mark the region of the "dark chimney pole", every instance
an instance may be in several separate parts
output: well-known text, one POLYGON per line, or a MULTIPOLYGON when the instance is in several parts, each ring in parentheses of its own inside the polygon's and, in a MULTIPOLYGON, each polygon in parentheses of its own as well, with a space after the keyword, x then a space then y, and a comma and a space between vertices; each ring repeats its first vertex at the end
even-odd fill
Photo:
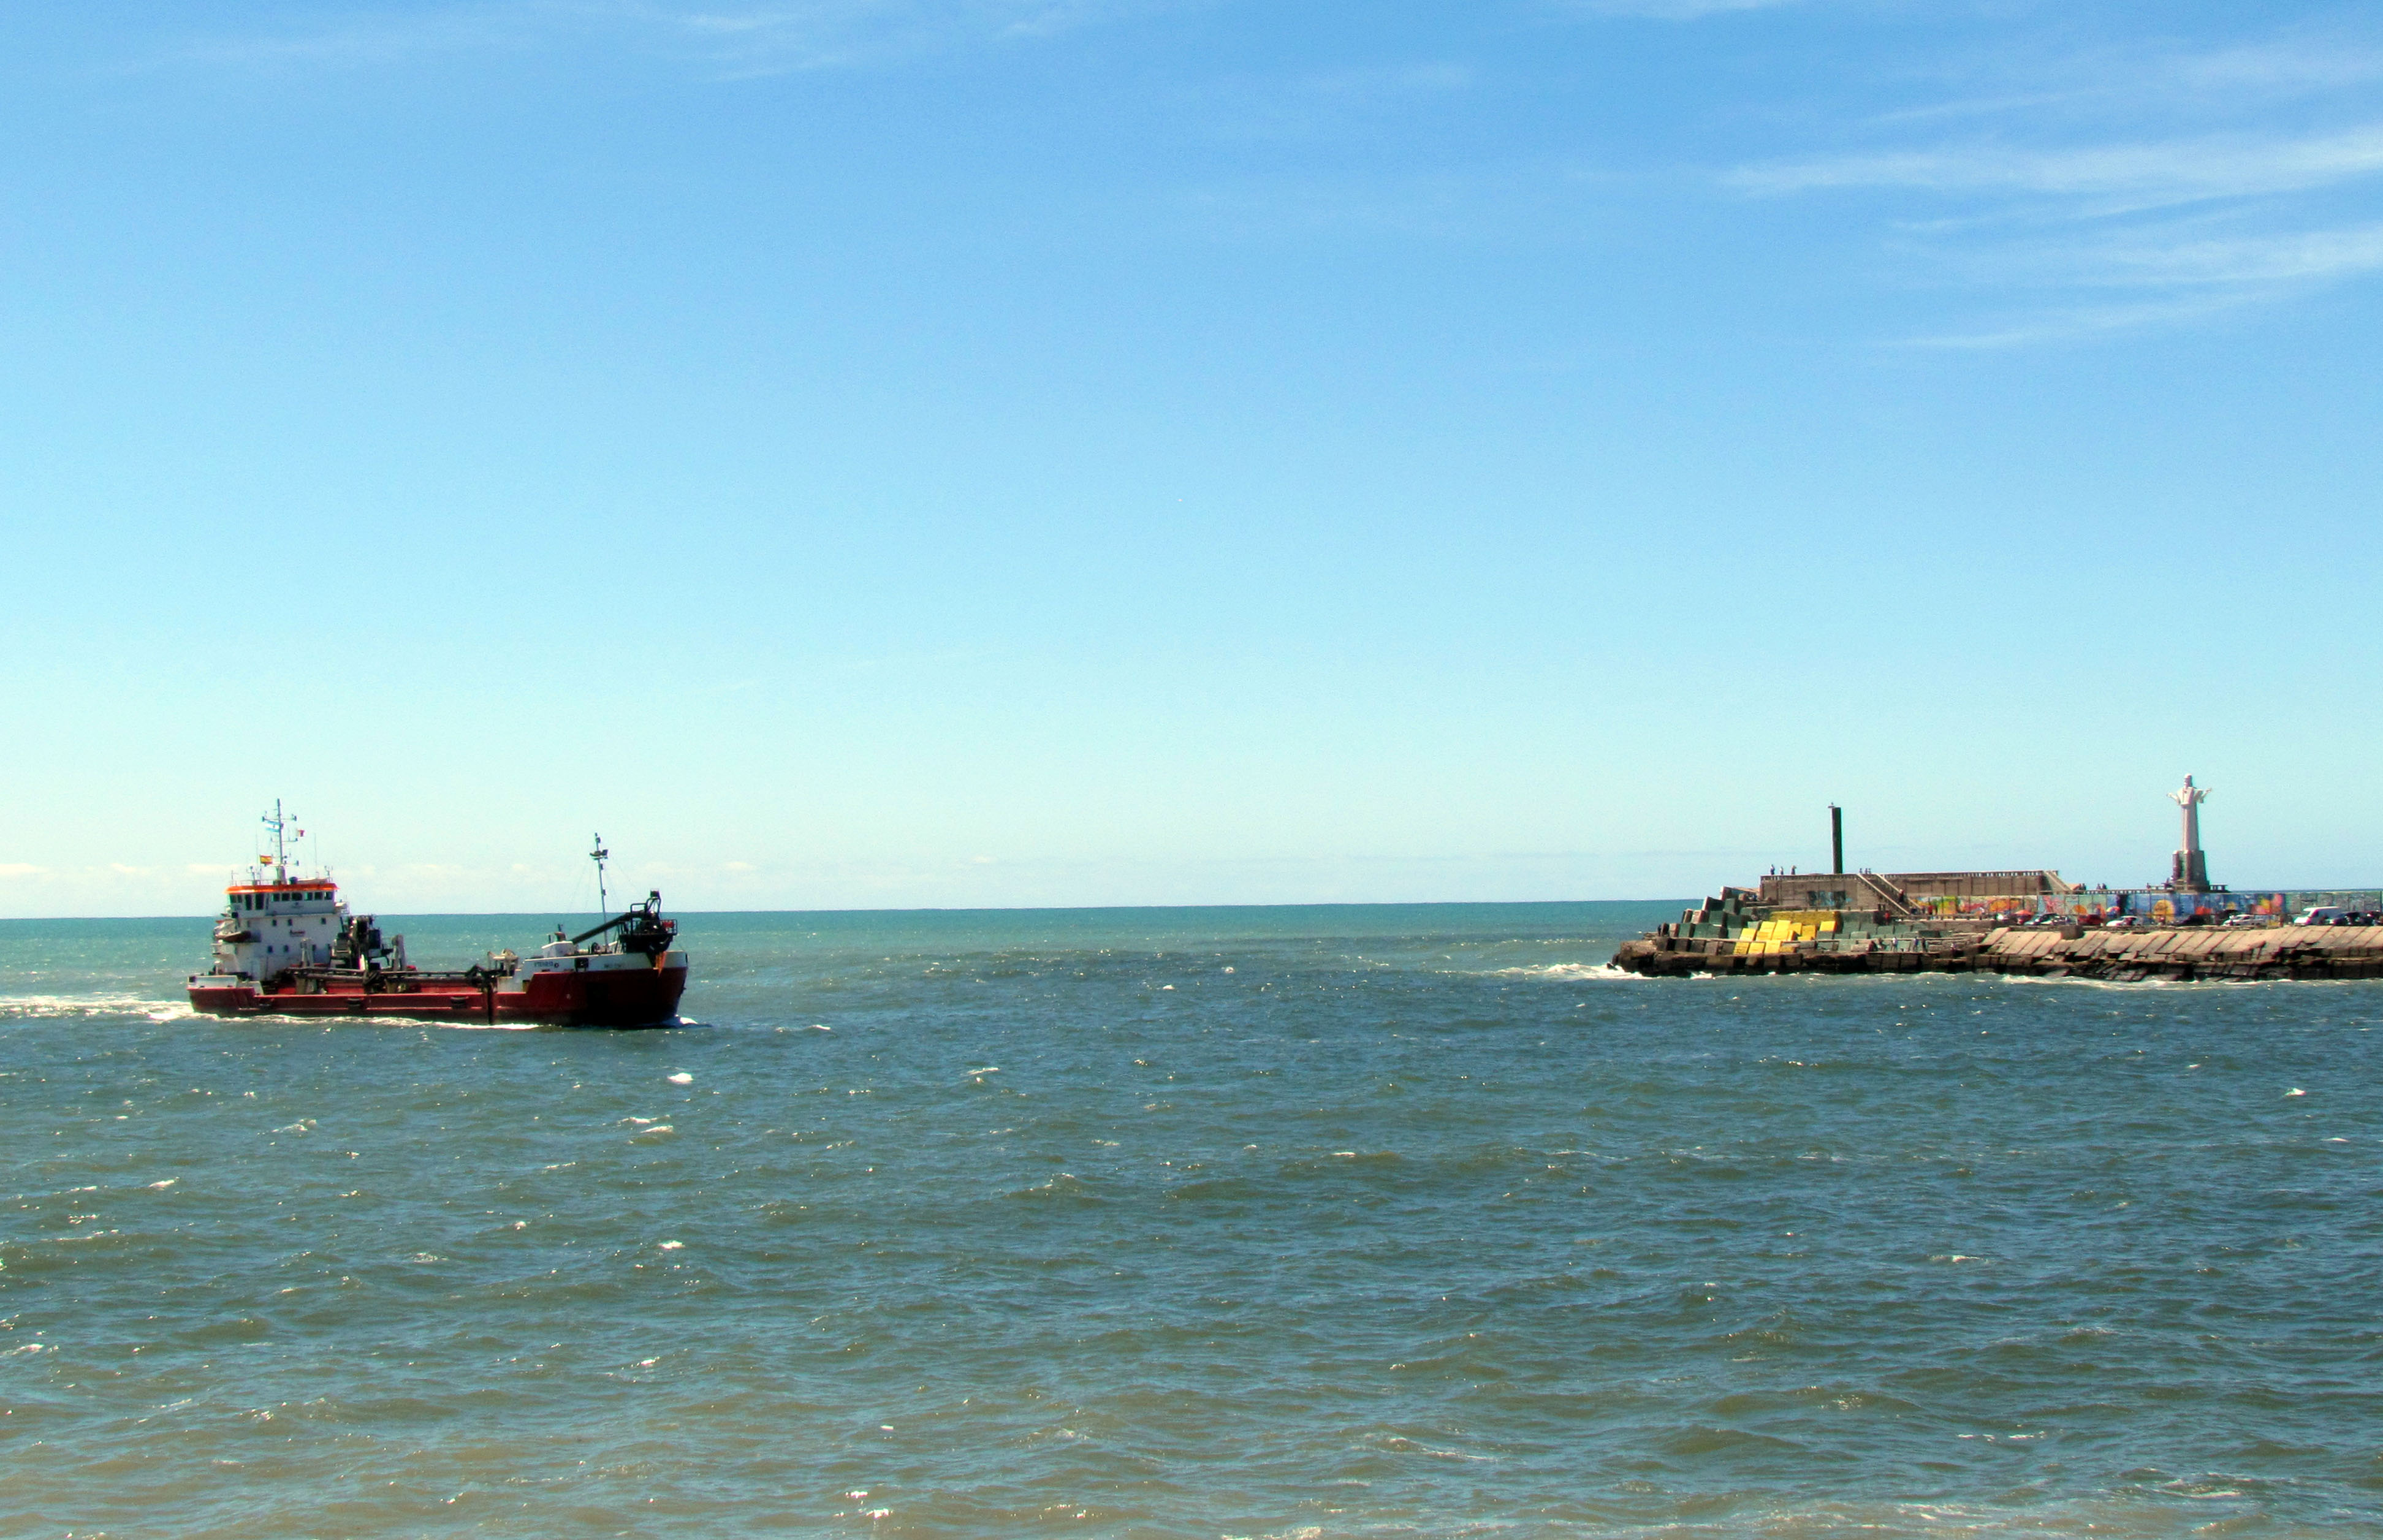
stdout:
POLYGON ((1845 871, 1842 809, 1839 805, 1832 804, 1830 807, 1832 827, 1832 840, 1834 874, 1842 876, 1845 871))

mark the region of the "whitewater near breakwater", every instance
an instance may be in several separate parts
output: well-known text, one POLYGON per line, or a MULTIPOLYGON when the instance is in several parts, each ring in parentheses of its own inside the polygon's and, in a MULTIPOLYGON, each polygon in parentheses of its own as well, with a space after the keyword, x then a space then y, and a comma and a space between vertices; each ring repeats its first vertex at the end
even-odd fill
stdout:
MULTIPOLYGON (((1644 980, 1604 965, 1678 904, 702 918, 692 1029, 624 1034, 191 1018, 175 999, 204 921, 0 923, 0 1071, 13 1220, 2 1233, 0 1531, 86 1534, 1107 1535, 2370 1535, 2383 1503, 2374 1388, 2383 984, 2117 984, 1969 974, 1644 980)), ((521 921, 412 918, 408 934, 460 955, 521 921)))

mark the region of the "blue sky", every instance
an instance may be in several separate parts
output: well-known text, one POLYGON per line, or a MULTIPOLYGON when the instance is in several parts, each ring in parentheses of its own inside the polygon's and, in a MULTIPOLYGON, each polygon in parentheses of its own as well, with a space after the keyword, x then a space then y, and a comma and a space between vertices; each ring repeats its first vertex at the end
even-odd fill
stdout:
POLYGON ((372 908, 541 910, 574 901, 588 832, 604 832, 626 885, 697 908, 1672 896, 1825 855, 1825 803, 1845 802, 1858 865, 2053 865, 2089 881, 2163 876, 2181 775, 2203 781, 2214 876, 2241 885, 2383 881, 2383 843, 2354 793, 2383 752, 2374 722, 2383 27, 2371 8, 1475 0, 1464 6, 1068 0, 294 4, 12 6, 0 78, 0 474, 9 818, 0 825, 0 914, 201 913, 277 795, 372 908))

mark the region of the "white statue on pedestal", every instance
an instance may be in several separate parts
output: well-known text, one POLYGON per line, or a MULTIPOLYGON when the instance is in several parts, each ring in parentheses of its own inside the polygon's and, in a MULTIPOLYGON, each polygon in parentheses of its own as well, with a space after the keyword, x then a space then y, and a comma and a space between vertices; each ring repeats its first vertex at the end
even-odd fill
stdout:
POLYGON ((2170 886, 2179 891, 2198 893, 2208 891, 2205 856, 2201 847, 2198 826, 2198 807, 2210 795, 2207 789, 2195 787, 2192 776, 2188 775, 2181 789, 2168 795, 2180 806, 2182 819, 2182 844, 2172 860, 2170 886))

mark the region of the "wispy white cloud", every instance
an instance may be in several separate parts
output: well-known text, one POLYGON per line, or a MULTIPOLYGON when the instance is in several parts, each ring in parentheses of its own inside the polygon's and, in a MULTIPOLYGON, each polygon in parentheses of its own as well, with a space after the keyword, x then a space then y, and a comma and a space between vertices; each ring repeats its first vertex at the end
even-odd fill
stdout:
POLYGON ((2267 93, 2291 93, 2344 88, 2383 80, 2383 50, 2362 39, 2301 35, 2194 53, 2170 52, 2154 56, 2140 73, 2154 86, 2229 92, 2253 90, 2267 93))
POLYGON ((426 55, 546 49, 592 40, 611 41, 742 73, 845 68, 947 48, 1036 39, 1165 8, 1176 0, 765 0, 704 5, 661 0, 480 0, 431 10, 374 12, 327 6, 267 31, 189 36, 147 62, 267 68, 366 68, 426 55))
POLYGON ((2123 59, 2105 54, 2004 71, 1978 66, 1966 83, 1989 88, 1844 124, 1840 132, 1860 147, 1741 164, 1721 179, 1739 194, 1768 200, 1841 197, 1875 211, 1883 240, 1932 287, 1950 282, 2000 316, 1915 339, 1929 346, 2006 347, 2198 322, 2383 269, 2383 210, 2376 197, 2383 174, 2383 50, 2362 39, 2300 34, 2193 53, 2165 47, 2123 59))
POLYGON ((271 30, 187 35, 137 62, 142 68, 190 65, 258 68, 348 68, 389 63, 421 55, 509 47, 531 41, 536 34, 530 8, 517 4, 464 7, 450 11, 382 15, 349 13, 311 22, 293 21, 271 30))
POLYGON ((1310 99, 1363 105, 1404 102, 1421 97, 1438 96, 1464 91, 1475 83, 1476 70, 1463 63, 1438 61, 1390 66, 1358 67, 1303 75, 1288 83, 1291 92, 1310 99))
POLYGON ((1777 8, 1799 3, 1803 0, 1571 0, 1561 8, 1573 14, 1599 17, 1619 17, 1679 21, 1691 21, 1716 15, 1777 8))
POLYGON ((1957 92, 1943 100, 1895 106, 1871 119, 1880 127, 1966 119, 2105 116, 2257 119, 2291 102, 2383 81, 2383 50, 2364 38, 2305 34, 2195 52, 2166 47, 2146 51, 2095 50, 2019 64, 1999 57, 1948 67, 1943 76, 1957 92))
POLYGON ((2101 270, 2097 282, 2179 287, 2274 285, 2335 279, 2383 268, 2383 222, 2340 228, 2283 231, 2234 238, 2160 241, 2137 240, 2111 242, 2090 253, 2101 270))
POLYGON ((2366 124, 2344 131, 2291 139, 2250 140, 2216 137, 2037 150, 1987 144, 1840 156, 1738 168, 1729 181, 1750 192, 1783 193, 1829 189, 1911 189, 1941 193, 2014 192, 2093 199, 2102 212, 2309 190, 2383 172, 2383 124, 2366 124))
POLYGON ((772 3, 699 8, 652 3, 624 8, 624 14, 685 41, 704 44, 733 60, 757 68, 790 70, 841 67, 960 45, 1044 38, 1161 8, 1157 0, 776 0, 772 3))
POLYGON ((1984 351, 2019 348, 2199 322, 2266 299, 2266 295, 2229 294, 2142 302, 2050 306, 2023 310, 1987 319, 1967 327, 1904 339, 1902 345, 1916 348, 1984 351))
POLYGON ((1572 165, 1525 163, 1500 167, 1469 167, 1395 176, 1275 175, 1244 179, 1195 189, 1173 200, 1179 213, 1211 236, 1229 238, 1356 232, 1450 242, 1498 241, 1520 238, 1565 240, 1579 228, 1593 193, 1611 191, 1621 180, 1610 174, 1572 165))
POLYGON ((1448 60, 1386 66, 1366 66, 1287 76, 1236 79, 1202 93, 1203 117, 1211 124, 1210 136, 1228 142, 1294 139, 1362 129, 1389 114, 1406 113, 1469 92, 1477 83, 1478 71, 1470 65, 1448 60))

